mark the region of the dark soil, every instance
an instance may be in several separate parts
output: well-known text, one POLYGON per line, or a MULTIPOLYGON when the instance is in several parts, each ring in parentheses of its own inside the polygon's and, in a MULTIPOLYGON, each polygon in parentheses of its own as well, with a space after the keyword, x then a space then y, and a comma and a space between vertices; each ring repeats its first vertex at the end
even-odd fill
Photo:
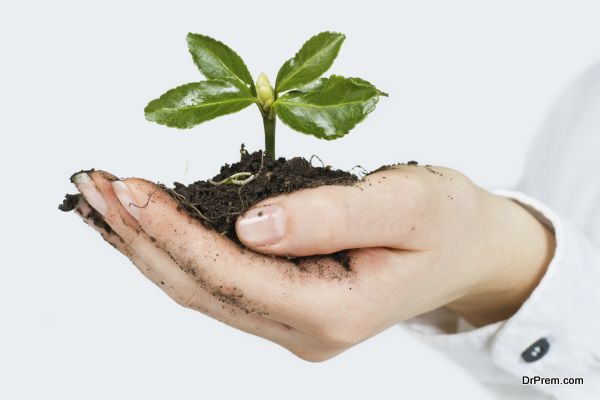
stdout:
MULTIPOLYGON (((178 182, 174 182, 174 188, 168 192, 174 197, 179 200, 182 208, 191 215, 197 218, 204 224, 213 228, 222 234, 239 243, 235 231, 235 222, 238 216, 253 205, 268 198, 306 188, 310 188, 325 185, 347 185, 356 182, 358 178, 350 173, 345 171, 331 169, 327 166, 314 166, 304 158, 296 157, 288 160, 281 158, 274 160, 267 157, 262 158, 262 151, 249 154, 243 151, 241 161, 230 165, 226 164, 221 167, 220 173, 212 178, 212 182, 219 182, 238 172, 249 172, 256 176, 253 180, 242 186, 231 184, 214 185, 208 181, 198 181, 187 186, 178 182)), ((321 162, 313 160, 313 164, 321 162)))
MULTIPOLYGON (((198 181, 186 186, 176 181, 173 188, 163 187, 169 194, 179 202, 180 208, 209 228, 213 229, 241 245, 235 233, 235 223, 238 216, 258 202, 285 193, 326 185, 351 185, 357 181, 358 177, 346 171, 332 169, 330 166, 325 166, 316 156, 310 161, 300 157, 295 157, 288 160, 282 157, 275 160, 263 155, 262 151, 247 153, 242 145, 240 161, 231 165, 227 164, 221 167, 220 172, 209 181, 198 181), (211 182, 220 182, 239 172, 248 172, 255 177, 244 185, 228 183, 217 185, 211 182)), ((67 195, 58 209, 65 211, 69 211, 75 208, 79 199, 79 195, 67 195)), ((352 261, 345 251, 330 255, 346 268, 350 269, 352 261)), ((247 179, 243 175, 240 180, 247 179)))
MULTIPOLYGON (((112 229, 104 220, 102 215, 95 210, 90 208, 86 215, 81 214, 82 217, 91 221, 95 225, 102 229, 108 233, 112 233, 112 229)), ((82 196, 81 194, 66 194, 64 199, 62 203, 58 206, 59 210, 66 212, 74 210, 77 206, 82 196)))
POLYGON ((70 194, 66 194, 64 199, 62 203, 58 206, 59 210, 66 212, 70 211, 75 209, 78 203, 81 196, 81 194, 76 194, 74 195, 70 194))
MULTIPOLYGON (((311 162, 301 157, 295 157, 288 160, 284 158, 272 159, 263 155, 262 151, 248 153, 242 148, 240 161, 231 165, 227 164, 221 167, 220 173, 212 178, 211 182, 220 182, 239 172, 248 172, 254 175, 253 179, 244 185, 226 184, 216 185, 208 181, 197 181, 187 186, 175 181, 174 188, 166 190, 179 202, 181 208, 205 225, 214 229, 240 245, 235 230, 235 223, 238 216, 258 202, 285 193, 326 185, 351 185, 359 179, 348 171, 337 170, 325 165, 315 156, 311 162)), ((350 259, 344 251, 331 255, 346 268, 350 269, 350 259)))

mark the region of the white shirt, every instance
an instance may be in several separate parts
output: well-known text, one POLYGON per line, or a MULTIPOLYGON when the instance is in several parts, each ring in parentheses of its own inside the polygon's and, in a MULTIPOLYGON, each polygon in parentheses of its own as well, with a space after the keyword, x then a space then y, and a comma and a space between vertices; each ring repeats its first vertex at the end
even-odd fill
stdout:
POLYGON ((588 71, 571 85, 554 107, 546 123, 533 144, 522 180, 517 191, 495 191, 519 202, 555 232, 557 245, 554 256, 542 280, 517 313, 507 320, 476 329, 449 312, 441 309, 407 321, 408 326, 419 333, 423 340, 441 351, 460 364, 493 393, 498 399, 600 399, 600 64, 588 71), (583 378, 583 384, 522 384, 526 378, 536 378, 583 378), (534 361, 526 362, 522 355, 526 351, 534 361), (531 346, 541 339, 546 339, 544 343, 531 346), (547 352, 543 354, 545 342, 549 345, 547 352))

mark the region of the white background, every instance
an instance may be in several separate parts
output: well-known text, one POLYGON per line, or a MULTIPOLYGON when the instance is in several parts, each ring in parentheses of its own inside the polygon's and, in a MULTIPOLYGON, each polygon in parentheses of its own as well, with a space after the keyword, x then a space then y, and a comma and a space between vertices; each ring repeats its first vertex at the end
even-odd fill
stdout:
POLYGON ((273 78, 279 67, 312 34, 329 29, 346 33, 348 38, 331 72, 365 78, 391 94, 367 120, 341 141, 325 142, 278 127, 278 153, 285 156, 318 154, 326 163, 346 169, 359 164, 371 169, 385 163, 412 160, 458 168, 486 187, 511 186, 517 182, 529 143, 554 98, 565 84, 600 56, 600 6, 595 1, 327 1, 263 2, 257 1, 131 2, 106 0, 101 2, 29 1, 0 3, 0 170, 3 186, 0 198, 0 399, 161 399, 242 398, 289 399, 483 398, 475 383, 457 367, 433 353, 396 327, 328 362, 314 365, 300 360, 275 345, 231 329, 204 316, 179 308, 74 215, 61 214, 56 207, 65 192, 74 191, 67 178, 80 168, 101 168, 122 176, 140 176, 168 183, 176 180, 187 182, 212 175, 224 161, 235 161, 242 140, 252 150, 262 146, 261 120, 255 107, 182 133, 146 122, 142 111, 147 101, 176 85, 201 79, 186 49, 185 36, 188 31, 208 34, 223 41, 242 54, 254 76, 263 71, 273 78))

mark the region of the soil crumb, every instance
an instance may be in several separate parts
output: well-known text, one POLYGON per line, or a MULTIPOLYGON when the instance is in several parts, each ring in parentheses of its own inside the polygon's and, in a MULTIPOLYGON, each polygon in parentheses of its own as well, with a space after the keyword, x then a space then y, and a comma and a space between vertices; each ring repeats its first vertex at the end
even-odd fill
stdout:
POLYGON ((368 174, 372 174, 380 172, 384 172, 389 170, 393 170, 395 167, 406 166, 411 166, 418 167, 420 162, 412 160, 405 163, 397 163, 386 165, 384 165, 368 173, 368 174))
POLYGON ((66 212, 71 211, 75 209, 79 201, 82 196, 81 194, 66 194, 64 199, 62 203, 58 206, 58 209, 64 212, 66 212))

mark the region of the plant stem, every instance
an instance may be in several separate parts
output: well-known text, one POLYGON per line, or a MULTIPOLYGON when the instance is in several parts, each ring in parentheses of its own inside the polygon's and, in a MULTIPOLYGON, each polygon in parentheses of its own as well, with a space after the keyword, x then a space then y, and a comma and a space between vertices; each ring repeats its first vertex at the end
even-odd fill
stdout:
POLYGON ((266 155, 275 160, 275 137, 276 121, 275 117, 271 118, 267 117, 268 116, 263 116, 263 121, 265 137, 265 149, 266 155))

